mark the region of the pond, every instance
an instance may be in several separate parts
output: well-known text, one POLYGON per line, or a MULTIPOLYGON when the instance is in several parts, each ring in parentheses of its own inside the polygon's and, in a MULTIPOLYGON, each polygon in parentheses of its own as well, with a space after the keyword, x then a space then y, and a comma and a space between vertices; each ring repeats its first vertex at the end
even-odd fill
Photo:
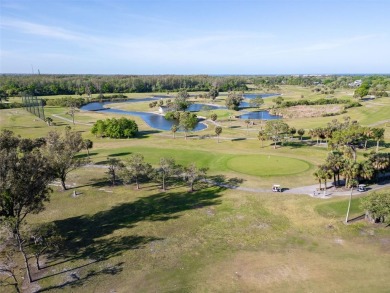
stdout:
POLYGON ((274 115, 271 114, 267 111, 255 111, 253 112, 248 112, 244 114, 239 116, 240 119, 245 119, 262 120, 271 120, 282 119, 282 116, 274 115))
MULTIPOLYGON (((111 104, 120 103, 130 103, 150 101, 161 100, 159 99, 167 97, 155 96, 154 97, 134 99, 122 101, 116 101, 94 102, 88 104, 81 107, 80 110, 111 113, 136 116, 141 118, 151 127, 156 129, 169 131, 173 125, 178 125, 177 121, 166 120, 163 115, 145 112, 128 111, 105 107, 111 104)), ((241 119, 265 119, 263 120, 281 119, 281 116, 273 115, 269 114, 268 111, 257 111, 255 112, 248 112, 238 117, 241 119)), ((208 110, 219 109, 226 109, 226 107, 217 106, 217 105, 200 104, 196 103, 197 104, 191 104, 188 110, 192 112, 204 111, 206 107, 208 110)), ((244 94, 244 99, 251 99, 260 95, 264 98, 279 95, 277 94, 244 94)), ((208 128, 205 123, 199 122, 195 127, 194 132, 208 128)), ((243 101, 240 105, 241 108, 245 108, 249 107, 249 102, 243 101)))
MULTIPOLYGON (((84 106, 79 109, 83 110, 92 111, 104 113, 112 113, 124 115, 129 115, 136 116, 141 118, 151 127, 157 129, 169 131, 173 125, 178 125, 177 121, 166 120, 163 115, 151 113, 144 112, 128 111, 110 108, 105 108, 102 106, 112 104, 108 102, 106 103, 91 103, 84 106)), ((207 128, 206 124, 199 122, 193 130, 196 131, 202 130, 207 128)))

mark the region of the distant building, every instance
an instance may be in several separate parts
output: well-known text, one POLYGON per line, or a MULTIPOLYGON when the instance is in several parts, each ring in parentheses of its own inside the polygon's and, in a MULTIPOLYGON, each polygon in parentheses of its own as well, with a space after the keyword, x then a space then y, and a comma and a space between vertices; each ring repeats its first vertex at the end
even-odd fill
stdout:
POLYGON ((362 80, 356 80, 348 85, 351 87, 357 87, 361 86, 362 82, 362 80))

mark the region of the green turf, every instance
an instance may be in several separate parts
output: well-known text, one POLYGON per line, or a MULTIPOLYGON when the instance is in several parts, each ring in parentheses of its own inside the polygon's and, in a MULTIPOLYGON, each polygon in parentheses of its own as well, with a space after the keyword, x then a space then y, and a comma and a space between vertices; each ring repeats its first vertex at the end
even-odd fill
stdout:
POLYGON ((306 171, 310 168, 310 163, 300 160, 285 157, 273 156, 257 155, 259 156, 236 156, 230 159, 227 163, 228 168, 237 172, 258 176, 276 176, 289 175, 298 173, 306 171))
MULTIPOLYGON (((316 210, 321 216, 333 218, 339 218, 345 216, 347 211, 349 199, 344 198, 342 199, 332 200, 320 204, 316 206, 316 210)), ((355 194, 352 198, 350 210, 350 218, 353 218, 355 216, 359 216, 365 212, 361 207, 361 202, 362 198, 361 194, 357 195, 355 194)))

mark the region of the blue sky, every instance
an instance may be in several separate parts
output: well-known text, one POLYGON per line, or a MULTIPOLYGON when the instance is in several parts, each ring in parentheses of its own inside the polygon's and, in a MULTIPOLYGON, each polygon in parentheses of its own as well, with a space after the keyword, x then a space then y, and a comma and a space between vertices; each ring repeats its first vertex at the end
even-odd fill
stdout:
POLYGON ((390 0, 254 0, 250 1, 242 0, 160 0, 44 0, 0 0, 0 26, 1 34, 0 73, 30 73, 39 69, 41 73, 142 74, 277 74, 358 73, 390 73, 390 0))

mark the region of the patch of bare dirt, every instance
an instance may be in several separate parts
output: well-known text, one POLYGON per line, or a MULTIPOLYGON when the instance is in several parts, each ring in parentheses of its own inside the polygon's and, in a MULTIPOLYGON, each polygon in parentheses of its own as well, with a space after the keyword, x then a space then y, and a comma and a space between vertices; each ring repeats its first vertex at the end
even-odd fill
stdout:
POLYGON ((283 109, 276 109, 274 110, 275 114, 283 116, 285 118, 300 118, 319 117, 323 116, 325 114, 329 115, 330 114, 335 114, 340 112, 344 109, 342 105, 323 105, 325 106, 319 105, 310 106, 304 105, 300 105, 302 106, 295 106, 283 109))

